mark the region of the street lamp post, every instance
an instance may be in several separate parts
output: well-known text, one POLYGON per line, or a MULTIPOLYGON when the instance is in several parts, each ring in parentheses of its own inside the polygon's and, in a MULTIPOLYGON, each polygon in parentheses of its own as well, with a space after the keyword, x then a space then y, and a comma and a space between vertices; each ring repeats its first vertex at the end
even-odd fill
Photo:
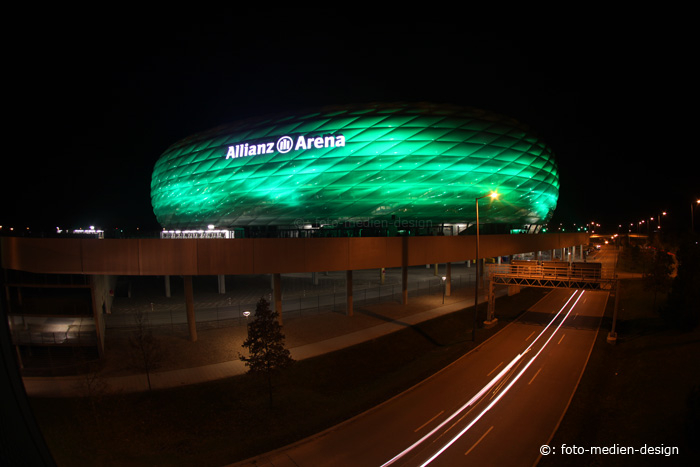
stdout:
POLYGON ((443 296, 442 302, 443 304, 445 303, 446 285, 446 276, 442 276, 443 296))
POLYGON ((492 192, 490 194, 475 198, 476 224, 476 253, 475 257, 476 265, 475 290, 474 320, 472 332, 472 340, 475 342, 476 329, 477 325, 478 289, 479 289, 480 267, 480 254, 479 249, 480 249, 479 226, 479 200, 483 198, 489 197, 493 200, 498 199, 498 193, 492 192))
POLYGON ((243 313, 243 315, 246 319, 246 324, 247 336, 249 336, 248 322, 248 318, 250 315, 251 314, 250 311, 246 310, 243 313))

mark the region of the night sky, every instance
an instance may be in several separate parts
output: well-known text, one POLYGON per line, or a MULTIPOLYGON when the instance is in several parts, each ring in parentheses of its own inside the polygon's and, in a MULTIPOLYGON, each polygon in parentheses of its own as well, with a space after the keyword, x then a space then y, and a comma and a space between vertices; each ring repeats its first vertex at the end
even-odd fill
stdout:
POLYGON ((554 150, 560 170, 561 193, 553 224, 596 222, 609 226, 640 220, 666 209, 670 223, 690 225, 690 205, 700 194, 696 145, 697 77, 690 70, 697 56, 690 46, 690 30, 679 27, 664 31, 642 24, 627 26, 590 20, 573 27, 565 21, 519 18, 517 29, 491 16, 420 12, 399 15, 379 10, 359 11, 228 7, 202 12, 168 7, 170 11, 74 11, 64 8, 19 14, 5 63, 11 84, 6 86, 12 143, 3 156, 1 226, 35 230, 86 227, 159 230, 150 202, 150 176, 157 158, 173 143, 196 132, 248 116, 325 105, 372 102, 425 101, 478 107, 511 116, 532 127, 554 150))

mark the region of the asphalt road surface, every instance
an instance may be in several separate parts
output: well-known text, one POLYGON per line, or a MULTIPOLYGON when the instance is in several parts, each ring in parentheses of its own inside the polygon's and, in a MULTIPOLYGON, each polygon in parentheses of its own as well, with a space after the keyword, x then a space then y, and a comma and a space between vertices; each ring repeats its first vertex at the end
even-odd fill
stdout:
POLYGON ((596 337, 609 293, 557 288, 511 324, 475 350, 411 389, 371 410, 331 429, 293 445, 237 465, 312 466, 453 466, 457 465, 532 466, 539 460, 541 446, 546 445, 564 414, 583 372, 596 337))

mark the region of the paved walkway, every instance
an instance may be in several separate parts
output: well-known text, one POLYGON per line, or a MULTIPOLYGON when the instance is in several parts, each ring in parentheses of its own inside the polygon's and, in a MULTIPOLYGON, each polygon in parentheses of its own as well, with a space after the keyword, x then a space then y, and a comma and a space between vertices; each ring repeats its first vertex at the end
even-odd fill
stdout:
MULTIPOLYGON (((301 360, 337 350, 377 338, 421 322, 473 306, 474 300, 473 290, 460 290, 459 296, 448 297, 448 304, 442 305, 440 301, 442 295, 434 294, 427 299, 432 306, 425 306, 413 313, 393 319, 382 316, 363 315, 362 320, 372 319, 373 324, 362 329, 354 330, 349 326, 342 334, 329 338, 320 337, 302 345, 289 346, 293 359, 301 360)), ((247 370, 243 362, 236 359, 228 361, 187 368, 174 369, 167 371, 159 371, 151 373, 151 384, 154 389, 162 389, 215 380, 242 374, 247 370)), ((85 383, 85 376, 73 376, 69 377, 23 377, 26 390, 30 396, 47 397, 67 397, 80 394, 85 383)), ((126 393, 148 390, 146 374, 127 375, 106 377, 107 387, 109 391, 126 393)), ((338 314, 330 312, 316 314, 313 319, 317 329, 321 330, 326 322, 328 326, 338 322, 338 314)), ((319 336, 329 335, 325 330, 316 334, 319 336)), ((352 320, 359 317, 343 317, 344 320, 352 320)), ((499 292, 504 295, 507 291, 503 289, 499 292)), ((288 343, 290 337, 286 330, 288 343)))

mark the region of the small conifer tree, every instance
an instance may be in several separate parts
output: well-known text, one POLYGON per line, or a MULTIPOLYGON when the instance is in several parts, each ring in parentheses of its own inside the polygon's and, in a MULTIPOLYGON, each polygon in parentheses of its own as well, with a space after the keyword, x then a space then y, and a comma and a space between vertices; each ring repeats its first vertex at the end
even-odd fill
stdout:
POLYGON ((259 374, 265 376, 267 380, 270 403, 272 405, 272 376, 283 369, 288 367, 294 363, 289 350, 285 348, 284 341, 285 336, 282 332, 282 328, 278 320, 278 313, 271 310, 269 303, 262 297, 256 307, 254 320, 248 324, 248 335, 242 346, 248 349, 249 357, 240 356, 241 360, 249 367, 248 374, 259 374))

